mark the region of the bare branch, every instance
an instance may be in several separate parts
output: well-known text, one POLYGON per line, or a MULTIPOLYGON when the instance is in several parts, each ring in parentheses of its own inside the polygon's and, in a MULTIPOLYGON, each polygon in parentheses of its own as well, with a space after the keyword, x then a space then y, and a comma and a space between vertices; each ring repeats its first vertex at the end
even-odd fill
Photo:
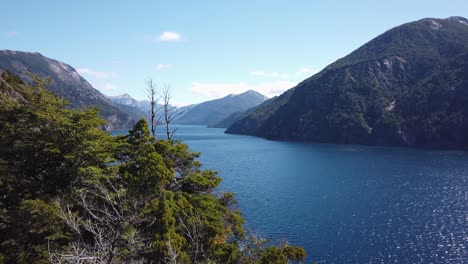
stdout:
POLYGON ((175 119, 183 113, 182 111, 178 111, 178 109, 170 105, 171 99, 171 97, 172 99, 170 86, 166 84, 163 89, 162 94, 163 105, 164 119, 166 131, 166 136, 168 140, 171 140, 174 134, 177 130, 177 128, 172 130, 171 131, 170 125, 175 119))
POLYGON ((203 242, 203 235, 202 233, 203 223, 199 214, 196 212, 194 220, 187 220, 183 218, 179 215, 178 217, 178 221, 182 228, 182 230, 192 248, 191 258, 197 264, 199 259, 205 259, 205 252, 203 242))
POLYGON ((76 193, 73 200, 77 207, 75 213, 65 198, 57 199, 56 204, 59 210, 59 214, 75 237, 69 249, 64 252, 49 252, 50 263, 112 263, 121 262, 125 259, 132 263, 144 263, 141 253, 151 249, 151 239, 143 234, 144 230, 132 227, 143 226, 150 226, 155 220, 142 212, 146 202, 137 197, 130 198, 125 194, 126 190, 121 188, 110 180, 96 183, 76 193), (88 240, 91 233, 92 240, 88 240))
POLYGON ((159 99, 157 95, 157 87, 156 85, 151 78, 150 78, 146 80, 147 92, 148 98, 150 102, 150 112, 151 118, 150 116, 151 122, 151 131, 152 135, 156 140, 156 128, 159 120, 156 120, 157 108, 158 103, 159 99))
POLYGON ((178 263, 177 260, 180 254, 175 248, 173 248, 170 240, 166 240, 166 245, 168 250, 168 254, 164 259, 164 263, 172 264, 176 264, 178 263))

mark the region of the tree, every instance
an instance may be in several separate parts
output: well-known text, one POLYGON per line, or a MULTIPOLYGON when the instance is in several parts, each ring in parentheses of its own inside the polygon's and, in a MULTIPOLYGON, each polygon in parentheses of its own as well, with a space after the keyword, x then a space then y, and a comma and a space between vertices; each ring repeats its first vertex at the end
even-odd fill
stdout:
POLYGON ((184 112, 179 111, 174 107, 170 105, 171 97, 170 85, 165 85, 162 95, 163 104, 164 118, 166 133, 167 140, 171 140, 173 135, 177 130, 177 128, 171 131, 170 125, 173 121, 174 120, 184 112))
POLYGON ((259 263, 262 264, 283 264, 288 263, 288 260, 285 254, 277 247, 271 246, 267 248, 266 249, 261 256, 260 259, 259 263))
POLYGON ((152 137, 156 139, 156 128, 160 119, 156 118, 158 102, 157 90, 156 85, 150 77, 146 82, 148 98, 150 102, 151 128, 152 137))
POLYGON ((145 201, 129 195, 116 174, 112 177, 106 176, 105 180, 96 179, 88 183, 86 187, 77 191, 70 196, 57 198, 55 204, 59 211, 59 216, 67 226, 73 238, 67 247, 54 250, 49 252, 51 263, 79 263, 91 260, 95 263, 134 262, 142 262, 144 258, 144 253, 150 251, 152 247, 152 240, 142 229, 137 227, 151 224, 154 220, 149 216, 141 213, 145 206, 145 201))
POLYGON ((103 123, 96 109, 82 110, 69 110, 65 101, 56 98, 44 88, 43 82, 39 79, 32 85, 27 85, 15 76, 3 73, 0 83, 0 263, 167 263, 256 263, 268 261, 299 260, 302 253, 292 248, 287 250, 282 247, 263 248, 263 244, 251 250, 242 248, 246 239, 243 227, 243 219, 232 193, 218 194, 216 189, 221 181, 216 172, 202 169, 197 159, 200 155, 191 151, 186 144, 176 140, 157 140, 150 133, 148 123, 143 119, 137 122, 127 135, 113 137, 100 129, 103 123))
POLYGON ((291 245, 287 245, 283 247, 283 253, 286 255, 288 259, 301 263, 305 260, 306 256, 307 255, 305 250, 301 247, 291 245))
POLYGON ((98 110, 93 108, 85 111, 68 109, 66 101, 58 99, 45 89, 45 82, 35 75, 31 85, 27 85, 17 77, 5 71, 1 76, 0 81, 2 88, 0 94, 0 252, 4 253, 6 263, 27 262, 39 262, 47 258, 47 245, 53 248, 67 243, 68 236, 51 203, 54 197, 69 193, 74 188, 83 184, 83 172, 90 168, 105 168, 112 160, 115 145, 110 135, 100 129, 105 122, 97 116, 98 110))

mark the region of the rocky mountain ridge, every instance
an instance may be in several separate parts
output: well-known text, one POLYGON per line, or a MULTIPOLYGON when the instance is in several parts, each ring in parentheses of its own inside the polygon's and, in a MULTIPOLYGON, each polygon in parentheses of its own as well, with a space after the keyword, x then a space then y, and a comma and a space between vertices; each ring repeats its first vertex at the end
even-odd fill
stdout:
POLYGON ((71 107, 78 108, 83 108, 95 106, 99 108, 101 117, 105 118, 108 122, 104 129, 111 130, 128 129, 141 117, 141 113, 133 108, 114 103, 96 89, 71 66, 63 62, 49 58, 37 52, 26 52, 6 50, 0 50, 0 70, 9 71, 27 81, 31 81, 30 73, 39 75, 44 78, 50 78, 51 82, 47 88, 57 96, 67 99, 71 103, 71 107))

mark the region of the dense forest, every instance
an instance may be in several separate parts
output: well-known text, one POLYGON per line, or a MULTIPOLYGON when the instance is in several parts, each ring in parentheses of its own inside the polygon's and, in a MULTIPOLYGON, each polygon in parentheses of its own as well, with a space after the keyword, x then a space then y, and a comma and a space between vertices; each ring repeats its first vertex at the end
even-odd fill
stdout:
POLYGON ((70 109, 67 101, 57 98, 46 89, 47 81, 33 76, 33 83, 25 83, 19 77, 4 71, 0 79, 0 263, 287 263, 291 261, 304 261, 306 254, 303 248, 283 243, 275 245, 244 231, 242 213, 238 210, 233 193, 219 192, 216 188, 221 181, 216 172, 202 169, 198 158, 200 154, 193 152, 183 142, 152 137, 146 121, 141 119, 127 135, 114 137, 99 128, 106 122, 98 116, 98 109, 70 109))
POLYGON ((468 19, 460 17, 451 17, 446 19, 424 19, 398 26, 383 33, 349 54, 326 67, 320 72, 303 81, 283 94, 266 102, 242 116, 227 129, 227 133, 253 135, 275 140, 309 141, 342 144, 352 144, 447 149, 468 149, 468 103, 468 19))

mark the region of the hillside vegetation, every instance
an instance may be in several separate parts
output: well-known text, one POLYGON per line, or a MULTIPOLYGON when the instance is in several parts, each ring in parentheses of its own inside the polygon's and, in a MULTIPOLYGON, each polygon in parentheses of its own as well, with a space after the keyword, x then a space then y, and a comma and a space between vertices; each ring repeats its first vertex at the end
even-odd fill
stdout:
POLYGON ((330 143, 341 143, 459 149, 468 149, 468 20, 460 17, 452 17, 447 19, 424 19, 396 27, 375 38, 347 56, 333 63, 317 74, 303 81, 293 89, 274 99, 236 122, 227 129, 227 133, 245 134, 254 135, 276 140, 314 141, 330 143))
POLYGON ((303 249, 286 243, 276 246, 266 245, 265 241, 246 233, 243 227, 243 219, 232 193, 220 193, 215 190, 221 180, 214 171, 201 169, 201 164, 196 160, 200 155, 189 150, 188 146, 179 141, 156 139, 150 136, 148 125, 144 119, 137 122, 127 135, 113 137, 100 128, 106 122, 98 117, 98 110, 94 108, 86 110, 68 109, 66 100, 58 99, 46 89, 43 81, 35 76, 31 85, 26 84, 19 78, 5 71, 0 77, 0 263, 287 263, 291 260, 300 262, 306 257, 303 249))
POLYGON ((104 129, 109 130, 130 129, 136 121, 142 117, 145 113, 134 107, 113 103, 81 76, 76 69, 66 63, 49 58, 39 53, 4 50, 0 50, 0 73, 3 71, 9 71, 16 75, 20 76, 24 81, 28 82, 32 81, 30 74, 38 75, 44 78, 49 78, 50 82, 47 87, 55 96, 65 99, 70 102, 69 107, 80 109, 90 107, 99 107, 99 115, 108 121, 103 126, 104 129))

